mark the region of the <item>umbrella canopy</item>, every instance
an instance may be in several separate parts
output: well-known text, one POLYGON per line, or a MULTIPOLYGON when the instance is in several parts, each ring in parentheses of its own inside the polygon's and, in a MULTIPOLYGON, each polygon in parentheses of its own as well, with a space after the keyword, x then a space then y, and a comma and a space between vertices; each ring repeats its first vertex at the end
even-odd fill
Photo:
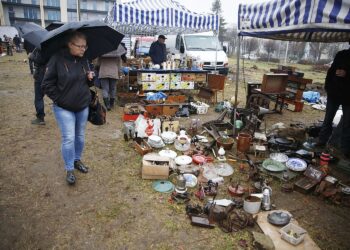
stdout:
POLYGON ((24 39, 28 42, 36 47, 36 48, 40 48, 40 44, 41 42, 49 32, 49 31, 48 31, 44 29, 40 30, 36 30, 26 33, 23 35, 23 39, 24 39))
POLYGON ((27 33, 37 30, 41 30, 45 29, 43 28, 39 25, 32 22, 28 22, 18 26, 17 28, 19 32, 20 36, 22 36, 27 33))
POLYGON ((42 52, 45 58, 48 58, 62 48, 66 46, 66 41, 67 37, 70 33, 74 31, 78 31, 86 35, 88 48, 85 53, 85 56, 89 59, 93 59, 109 52, 117 49, 124 35, 116 31, 104 23, 99 21, 85 21, 83 22, 73 22, 67 23, 60 27, 56 29, 49 32, 46 37, 42 40, 41 45, 42 52))
POLYGON ((118 50, 114 50, 106 54, 102 55, 102 57, 116 57, 124 55, 127 51, 126 50, 122 45, 119 45, 117 49, 118 50))
POLYGON ((62 26, 63 25, 65 24, 62 22, 53 22, 47 26, 46 27, 45 29, 49 31, 53 30, 62 26))

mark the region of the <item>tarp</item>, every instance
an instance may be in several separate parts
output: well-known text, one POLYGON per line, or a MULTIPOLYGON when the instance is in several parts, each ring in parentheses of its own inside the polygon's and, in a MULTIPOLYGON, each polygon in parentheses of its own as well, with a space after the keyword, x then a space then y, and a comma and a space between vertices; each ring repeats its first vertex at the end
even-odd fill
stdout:
POLYGON ((177 2, 172 0, 137 0, 124 3, 115 3, 107 18, 107 22, 121 32, 125 34, 146 34, 153 35, 157 34, 182 33, 192 33, 196 31, 218 31, 219 27, 219 15, 197 13, 189 10, 177 2))
POLYGON ((281 40, 312 42, 346 42, 350 40, 350 0, 274 0, 262 3, 252 4, 240 4, 238 12, 238 27, 239 35, 281 40))

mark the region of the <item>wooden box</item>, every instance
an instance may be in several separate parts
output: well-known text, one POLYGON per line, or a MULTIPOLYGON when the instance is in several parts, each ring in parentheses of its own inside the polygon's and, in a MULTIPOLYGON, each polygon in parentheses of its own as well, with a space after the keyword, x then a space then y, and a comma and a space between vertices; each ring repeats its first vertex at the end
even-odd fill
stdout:
POLYGON ((198 82, 206 82, 207 80, 207 78, 206 73, 198 73, 194 75, 196 76, 196 77, 195 81, 198 82))
POLYGON ((153 151, 152 147, 149 145, 145 139, 142 139, 140 143, 139 143, 136 141, 134 141, 134 147, 137 152, 141 155, 143 156, 144 155, 149 153, 153 151))
POLYGON ((174 93, 169 93, 169 94, 166 100, 166 103, 184 103, 186 100, 186 96, 182 94, 179 92, 172 92, 174 93))
POLYGON ((286 89, 287 84, 288 76, 287 74, 264 74, 263 79, 263 81, 261 87, 261 92, 268 93, 281 93, 285 91, 286 89))
POLYGON ((225 85, 226 76, 225 75, 209 74, 208 75, 208 86, 210 89, 223 90, 225 85))
POLYGON ((163 115, 170 116, 175 116, 176 113, 179 109, 178 105, 167 105, 163 106, 163 115))
POLYGON ((196 74, 192 73, 182 73, 181 81, 195 81, 196 79, 196 74))
POLYGON ((163 115, 163 106, 159 105, 147 105, 149 106, 145 106, 145 108, 148 114, 154 116, 159 116, 163 115))
POLYGON ((305 171, 304 174, 305 177, 301 179, 294 183, 294 190, 304 193, 308 193, 313 190, 318 183, 320 183, 325 176, 325 174, 320 170, 310 165, 305 171))

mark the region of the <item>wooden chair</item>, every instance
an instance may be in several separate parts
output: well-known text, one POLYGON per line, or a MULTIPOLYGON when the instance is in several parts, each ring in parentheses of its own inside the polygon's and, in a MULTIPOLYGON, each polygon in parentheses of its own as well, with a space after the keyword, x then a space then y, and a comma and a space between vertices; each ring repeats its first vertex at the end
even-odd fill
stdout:
POLYGON ((226 76, 225 75, 213 74, 208 74, 208 88, 214 92, 215 103, 219 102, 218 101, 217 96, 217 92, 222 92, 222 102, 224 99, 224 92, 226 76))

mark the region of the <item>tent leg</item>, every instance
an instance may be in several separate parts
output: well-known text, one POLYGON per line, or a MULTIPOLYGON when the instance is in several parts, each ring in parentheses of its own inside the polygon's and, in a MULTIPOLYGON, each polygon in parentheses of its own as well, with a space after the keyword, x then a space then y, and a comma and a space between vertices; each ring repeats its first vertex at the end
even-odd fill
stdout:
POLYGON ((238 94, 239 76, 239 66, 240 58, 241 42, 241 38, 242 37, 238 36, 238 42, 237 47, 238 47, 237 51, 236 66, 236 77, 235 94, 235 100, 233 114, 234 118, 233 121, 233 134, 235 134, 236 130, 235 132, 236 114, 236 109, 238 105, 238 94))

